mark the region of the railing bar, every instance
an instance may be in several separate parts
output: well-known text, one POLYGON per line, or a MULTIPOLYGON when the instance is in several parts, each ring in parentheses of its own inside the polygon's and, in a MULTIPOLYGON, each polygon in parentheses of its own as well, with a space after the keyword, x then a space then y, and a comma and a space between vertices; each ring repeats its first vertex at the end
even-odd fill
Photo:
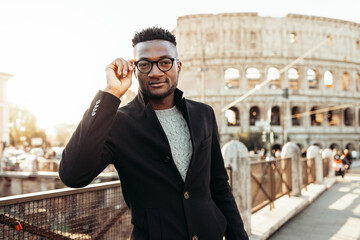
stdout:
POLYGON ((98 235, 93 238, 95 239, 102 239, 108 230, 121 218, 126 211, 127 210, 126 208, 122 208, 120 212, 113 217, 113 218, 109 220, 105 227, 100 231, 98 235))
POLYGON ((22 231, 25 231, 32 234, 44 237, 51 237, 51 239, 67 239, 71 240, 71 238, 68 238, 63 235, 52 232, 47 230, 40 227, 36 227, 36 226, 30 224, 23 221, 20 221, 17 219, 8 217, 3 214, 0 214, 0 223, 8 226, 15 229, 14 223, 15 224, 16 222, 20 222, 23 228, 22 231))
POLYGON ((96 184, 92 184, 83 188, 76 189, 68 188, 59 189, 34 193, 24 194, 12 196, 0 198, 0 206, 4 206, 8 205, 39 200, 52 198, 64 196, 73 195, 81 193, 93 191, 107 189, 121 186, 121 184, 118 179, 115 181, 96 184))
POLYGON ((271 203, 270 200, 267 200, 262 203, 256 206, 251 209, 251 213, 253 213, 257 211, 270 204, 271 203))
POLYGON ((259 188, 257 188, 252 200, 252 205, 253 205, 255 201, 257 196, 260 189, 260 185, 261 185, 254 175, 253 175, 252 171, 251 174, 250 172, 251 176, 254 180, 258 187, 259 188))
POLYGON ((260 190, 262 190, 262 191, 269 200, 271 201, 271 198, 265 190, 264 188, 263 190, 262 183, 258 183, 260 182, 255 178, 254 179, 258 185, 260 190))
POLYGON ((282 174, 283 174, 283 170, 284 170, 286 166, 285 165, 284 169, 282 169, 281 173, 280 170, 277 168, 275 168, 276 172, 278 172, 279 176, 281 180, 280 184, 280 186, 283 182, 289 191, 290 189, 290 188, 287 182, 283 179, 282 174))

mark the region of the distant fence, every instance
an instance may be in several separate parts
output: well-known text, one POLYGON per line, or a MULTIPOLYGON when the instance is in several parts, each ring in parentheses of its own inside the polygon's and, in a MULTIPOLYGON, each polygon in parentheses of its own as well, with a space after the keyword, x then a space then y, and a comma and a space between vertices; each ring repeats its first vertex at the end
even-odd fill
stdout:
POLYGON ((316 177, 316 173, 315 158, 309 158, 311 159, 304 158, 302 160, 301 158, 302 172, 302 187, 306 189, 307 191, 307 185, 308 185, 315 182, 316 177))
POLYGON ((253 213, 257 211, 267 205, 270 205, 271 210, 274 207, 273 202, 277 199, 286 194, 290 194, 292 189, 291 178, 291 158, 285 159, 278 159, 267 161, 255 161, 250 163, 251 165, 251 207, 252 205, 251 212, 253 213))
MULTIPOLYGON (((292 191, 291 160, 290 158, 284 159, 279 158, 274 160, 267 161, 251 158, 250 164, 251 190, 251 213, 254 213, 269 204, 271 210, 274 206, 274 201, 284 195, 288 194, 292 191)), ((302 186, 306 191, 308 185, 316 181, 316 169, 315 158, 301 158, 302 176, 302 186)), ((329 176, 331 158, 322 158, 323 173, 323 177, 329 176)), ((226 169, 228 174, 230 184, 232 187, 232 169, 230 165, 226 165, 226 169)))
POLYGON ((119 181, 106 183, 96 184, 80 189, 62 189, 30 194, 19 195, 0 199, 0 240, 11 239, 129 239, 132 229, 130 213, 123 199, 119 181))

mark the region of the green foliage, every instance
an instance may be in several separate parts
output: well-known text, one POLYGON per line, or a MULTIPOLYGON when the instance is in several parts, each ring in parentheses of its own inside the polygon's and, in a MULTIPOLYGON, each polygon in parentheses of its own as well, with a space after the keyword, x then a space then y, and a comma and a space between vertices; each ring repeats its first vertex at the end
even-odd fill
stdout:
POLYGON ((249 150, 254 150, 255 148, 260 149, 264 147, 265 146, 263 142, 262 141, 262 132, 240 132, 234 135, 234 137, 238 140, 242 142, 248 149, 249 150))

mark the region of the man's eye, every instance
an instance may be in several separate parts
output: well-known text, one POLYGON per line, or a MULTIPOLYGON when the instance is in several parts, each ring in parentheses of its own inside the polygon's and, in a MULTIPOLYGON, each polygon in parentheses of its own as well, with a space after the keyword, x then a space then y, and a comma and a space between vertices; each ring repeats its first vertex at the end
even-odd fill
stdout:
POLYGON ((171 61, 169 60, 164 60, 160 61, 160 64, 165 66, 166 65, 171 65, 171 61))
POLYGON ((139 65, 139 67, 144 68, 149 66, 149 63, 145 62, 141 62, 137 65, 139 65))

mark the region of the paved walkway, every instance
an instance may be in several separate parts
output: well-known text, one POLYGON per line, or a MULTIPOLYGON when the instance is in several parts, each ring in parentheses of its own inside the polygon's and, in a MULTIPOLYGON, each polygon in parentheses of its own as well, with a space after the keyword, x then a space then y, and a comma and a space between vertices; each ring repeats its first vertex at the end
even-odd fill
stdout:
POLYGON ((295 217, 289 221, 268 239, 273 240, 298 240, 302 239, 309 240, 351 240, 360 239, 360 163, 358 160, 354 165, 350 172, 346 174, 344 179, 338 177, 335 185, 326 191, 314 201, 314 202, 295 217))

